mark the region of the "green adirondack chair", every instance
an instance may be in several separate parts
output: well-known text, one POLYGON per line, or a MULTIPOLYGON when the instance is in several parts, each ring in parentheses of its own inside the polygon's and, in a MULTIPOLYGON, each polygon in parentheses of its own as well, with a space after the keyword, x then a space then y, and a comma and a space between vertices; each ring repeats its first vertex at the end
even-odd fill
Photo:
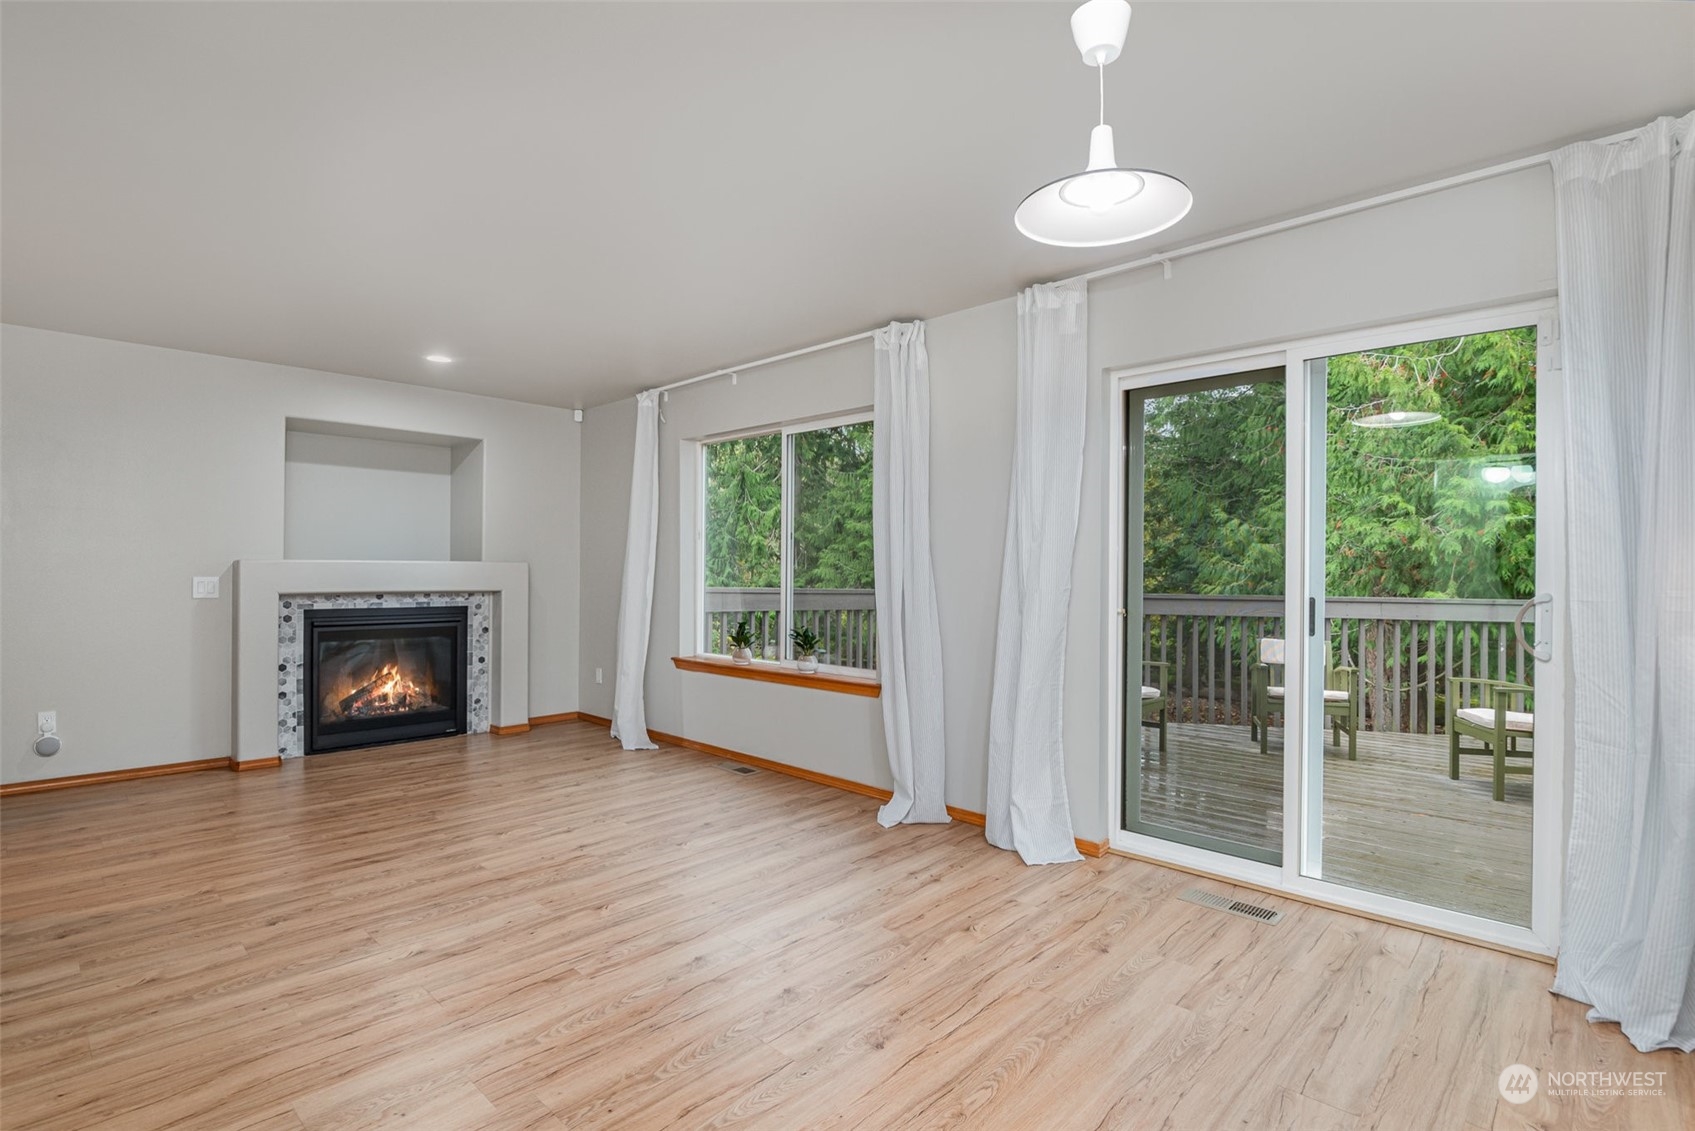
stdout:
POLYGON ((1491 758, 1493 773, 1493 799, 1498 802, 1503 801, 1506 774, 1531 774, 1534 738, 1533 688, 1527 685, 1505 681, 1449 677, 1446 707, 1450 779, 1459 780, 1460 755, 1477 755, 1491 758), (1461 743, 1462 737, 1477 740, 1481 746, 1468 748, 1461 743), (1507 759, 1522 759, 1525 764, 1512 764, 1507 759))
POLYGON ((1143 683, 1141 687, 1141 722, 1143 726, 1157 726, 1159 737, 1158 747, 1163 766, 1167 749, 1167 691, 1169 684, 1169 662, 1143 660, 1143 683), (1153 683, 1146 683, 1150 669, 1154 672, 1153 683))
MULTIPOLYGON (((1251 671, 1250 734, 1259 741, 1262 755, 1268 754, 1268 721, 1271 714, 1284 714, 1284 686, 1271 683, 1274 667, 1280 676, 1286 664, 1286 641, 1276 638, 1262 638, 1259 642, 1259 661, 1251 671)), ((1323 696, 1323 715, 1333 731, 1333 744, 1340 746, 1343 731, 1348 735, 1347 754, 1349 760, 1357 760, 1357 734, 1360 716, 1359 672, 1354 667, 1334 666, 1327 646, 1323 696)))

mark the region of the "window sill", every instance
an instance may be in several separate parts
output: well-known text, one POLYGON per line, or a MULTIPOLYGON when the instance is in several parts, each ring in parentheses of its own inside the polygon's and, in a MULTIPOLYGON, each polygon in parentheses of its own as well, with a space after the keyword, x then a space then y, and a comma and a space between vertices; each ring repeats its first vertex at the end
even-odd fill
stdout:
POLYGON ((806 673, 791 665, 764 661, 754 661, 748 664, 737 664, 724 656, 673 656, 673 663, 680 670, 798 686, 867 697, 878 697, 880 693, 880 680, 874 677, 822 671, 806 673))

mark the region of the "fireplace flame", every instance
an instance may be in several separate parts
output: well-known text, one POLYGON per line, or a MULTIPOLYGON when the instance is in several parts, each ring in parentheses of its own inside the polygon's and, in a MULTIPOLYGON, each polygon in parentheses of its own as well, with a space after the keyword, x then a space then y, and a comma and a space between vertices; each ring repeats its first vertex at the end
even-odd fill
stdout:
POLYGON ((324 699, 331 717, 354 718, 381 716, 430 708, 438 706, 428 689, 414 680, 395 663, 389 662, 379 669, 364 683, 356 687, 348 684, 331 691, 324 699))

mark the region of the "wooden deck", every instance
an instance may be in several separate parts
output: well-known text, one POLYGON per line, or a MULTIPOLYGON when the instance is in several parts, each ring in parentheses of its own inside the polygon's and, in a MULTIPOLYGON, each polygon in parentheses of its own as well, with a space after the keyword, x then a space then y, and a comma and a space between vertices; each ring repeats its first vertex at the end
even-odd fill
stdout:
MULTIPOLYGON (((1325 880, 1528 927, 1530 910, 1532 777, 1509 776, 1505 802, 1493 802, 1487 762, 1480 758, 1463 759, 1459 782, 1448 778, 1445 736, 1360 733, 1357 762, 1348 762, 1344 750, 1327 744, 1325 749, 1323 870, 1325 880)), ((1282 846, 1282 730, 1273 727, 1269 755, 1262 757, 1246 726, 1171 724, 1164 767, 1155 749, 1142 758, 1142 815, 1146 821, 1271 850, 1282 846)))

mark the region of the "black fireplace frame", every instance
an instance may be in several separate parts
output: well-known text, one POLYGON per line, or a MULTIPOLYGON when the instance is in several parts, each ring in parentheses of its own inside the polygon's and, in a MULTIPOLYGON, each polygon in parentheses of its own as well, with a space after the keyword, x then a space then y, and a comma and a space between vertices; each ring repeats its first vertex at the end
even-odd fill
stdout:
POLYGON ((408 606, 303 610, 302 634, 303 650, 303 752, 307 755, 463 733, 467 730, 470 670, 468 641, 469 609, 462 606, 408 606), (459 659, 453 706, 434 712, 337 724, 329 728, 321 727, 317 699, 319 637, 327 630, 367 629, 379 633, 393 630, 447 629, 454 633, 453 654, 459 659))

